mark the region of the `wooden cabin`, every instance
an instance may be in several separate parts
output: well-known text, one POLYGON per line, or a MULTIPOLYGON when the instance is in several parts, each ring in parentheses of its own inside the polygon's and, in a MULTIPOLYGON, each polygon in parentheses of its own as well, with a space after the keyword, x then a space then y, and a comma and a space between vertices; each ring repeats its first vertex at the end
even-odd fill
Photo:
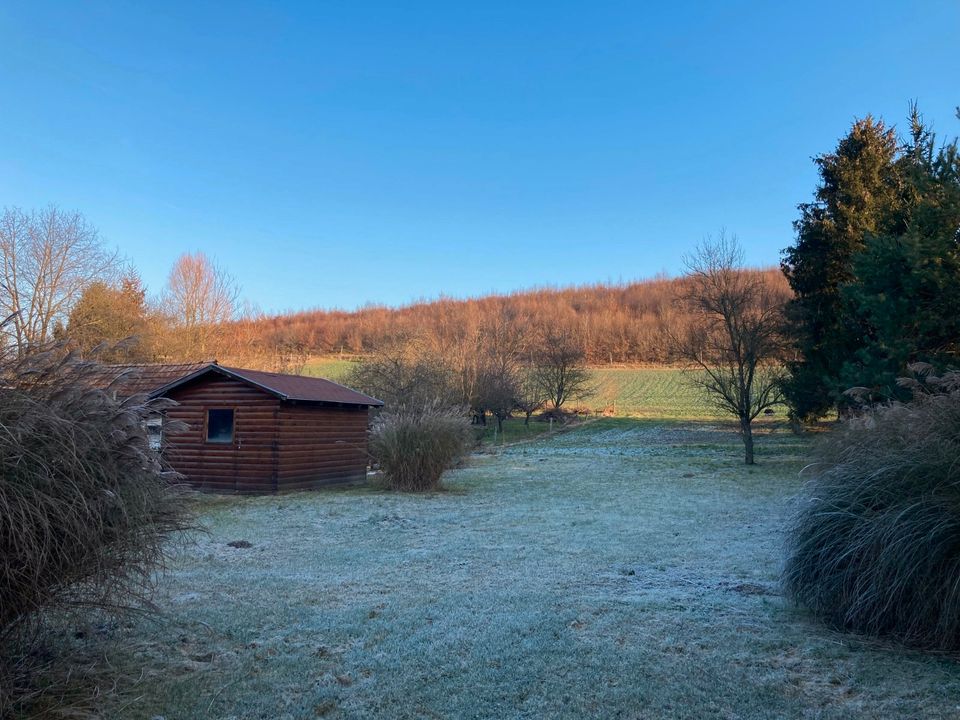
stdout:
POLYGON ((142 366, 128 381, 127 391, 146 392, 152 397, 166 397, 178 403, 150 428, 152 444, 160 449, 168 463, 197 489, 219 492, 262 493, 301 489, 365 479, 368 464, 367 437, 369 409, 384 403, 326 379, 225 367, 214 362, 195 365, 163 366, 142 366), (185 423, 187 430, 174 432, 169 422, 175 420, 185 423))

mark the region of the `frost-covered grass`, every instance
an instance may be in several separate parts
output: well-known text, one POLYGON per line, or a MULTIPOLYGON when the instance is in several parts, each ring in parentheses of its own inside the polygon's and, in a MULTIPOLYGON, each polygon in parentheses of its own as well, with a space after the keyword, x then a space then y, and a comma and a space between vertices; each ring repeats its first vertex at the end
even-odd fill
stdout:
POLYGON ((502 433, 497 430, 496 420, 488 416, 486 427, 474 427, 475 432, 478 432, 484 446, 497 446, 533 440, 541 438, 552 430, 559 431, 562 427, 560 423, 556 422, 552 425, 546 421, 542 421, 533 416, 528 425, 524 423, 524 419, 522 415, 504 420, 502 433))
POLYGON ((575 718, 956 717, 960 712, 960 668, 949 659, 904 654, 833 634, 781 599, 777 583, 784 516, 795 491, 804 442, 784 432, 759 439, 757 467, 743 467, 737 437, 721 426, 604 418, 558 435, 482 456, 446 477, 447 492, 410 496, 357 488, 271 497, 205 499, 203 513, 210 532, 184 551, 160 586, 165 623, 135 622, 83 641, 127 679, 107 702, 107 716, 129 718, 575 718), (237 539, 253 545, 237 549, 226 544, 237 539))

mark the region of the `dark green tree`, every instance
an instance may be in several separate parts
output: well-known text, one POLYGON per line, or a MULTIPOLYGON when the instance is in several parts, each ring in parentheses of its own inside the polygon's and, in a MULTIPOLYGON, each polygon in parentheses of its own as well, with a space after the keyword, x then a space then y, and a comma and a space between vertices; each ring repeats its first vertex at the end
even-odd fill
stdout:
POLYGON ((795 343, 795 359, 788 363, 789 375, 783 387, 794 418, 808 420, 824 415, 840 401, 844 388, 840 376, 843 365, 863 343, 864 328, 847 306, 842 289, 854 276, 853 257, 864 248, 867 235, 901 234, 902 230, 904 197, 896 135, 892 129, 869 116, 855 122, 834 152, 816 157, 820 180, 813 202, 799 205, 800 217, 795 223, 796 243, 784 251, 782 268, 795 294, 787 309, 788 324, 795 343))
POLYGON ((957 239, 960 226, 960 156, 956 140, 937 149, 934 134, 927 129, 914 106, 911 115, 911 138, 903 147, 898 163, 904 187, 904 229, 902 233, 867 236, 863 249, 852 258, 853 279, 843 287, 842 296, 865 331, 860 347, 843 364, 840 377, 843 386, 866 388, 874 400, 908 396, 909 392, 895 382, 910 362, 924 361, 942 369, 960 362, 960 246, 957 239))

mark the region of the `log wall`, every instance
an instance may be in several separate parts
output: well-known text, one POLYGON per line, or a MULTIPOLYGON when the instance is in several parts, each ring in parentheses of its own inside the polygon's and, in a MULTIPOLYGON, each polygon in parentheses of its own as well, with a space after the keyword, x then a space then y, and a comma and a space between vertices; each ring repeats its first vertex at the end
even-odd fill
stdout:
POLYGON ((315 407, 303 405, 290 405, 285 403, 279 409, 279 456, 278 481, 283 489, 310 487, 319 483, 341 483, 365 479, 367 464, 367 431, 368 415, 366 407, 315 407))
POLYGON ((167 395, 179 404, 167 411, 167 418, 187 423, 188 429, 180 433, 164 432, 164 458, 194 486, 207 491, 253 493, 282 491, 364 479, 366 473, 367 409, 285 403, 268 393, 236 380, 210 373, 189 384, 175 388, 167 395), (211 443, 206 441, 206 419, 208 409, 234 409, 234 433, 232 443, 211 443))

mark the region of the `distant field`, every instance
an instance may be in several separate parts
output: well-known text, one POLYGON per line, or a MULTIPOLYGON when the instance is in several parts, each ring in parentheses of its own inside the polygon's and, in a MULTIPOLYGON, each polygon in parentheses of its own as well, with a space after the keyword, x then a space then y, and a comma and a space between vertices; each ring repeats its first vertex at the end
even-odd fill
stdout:
MULTIPOLYGON (((626 416, 651 418, 688 419, 717 417, 716 411, 702 400, 696 391, 685 381, 682 370, 666 367, 602 367, 593 369, 595 393, 576 404, 593 410, 610 409, 617 416, 626 416)), ((317 358, 309 361, 304 370, 304 374, 324 377, 339 382, 345 382, 354 361, 337 358, 317 358)))
POLYGON ((590 408, 609 408, 618 416, 682 419, 715 417, 717 413, 711 406, 705 403, 697 391, 688 384, 681 369, 665 367, 616 367, 593 369, 596 392, 581 403, 590 408))
POLYGON ((314 358, 308 361, 303 371, 304 375, 315 377, 322 377, 333 381, 343 383, 346 379, 355 361, 333 357, 327 358, 314 358))

